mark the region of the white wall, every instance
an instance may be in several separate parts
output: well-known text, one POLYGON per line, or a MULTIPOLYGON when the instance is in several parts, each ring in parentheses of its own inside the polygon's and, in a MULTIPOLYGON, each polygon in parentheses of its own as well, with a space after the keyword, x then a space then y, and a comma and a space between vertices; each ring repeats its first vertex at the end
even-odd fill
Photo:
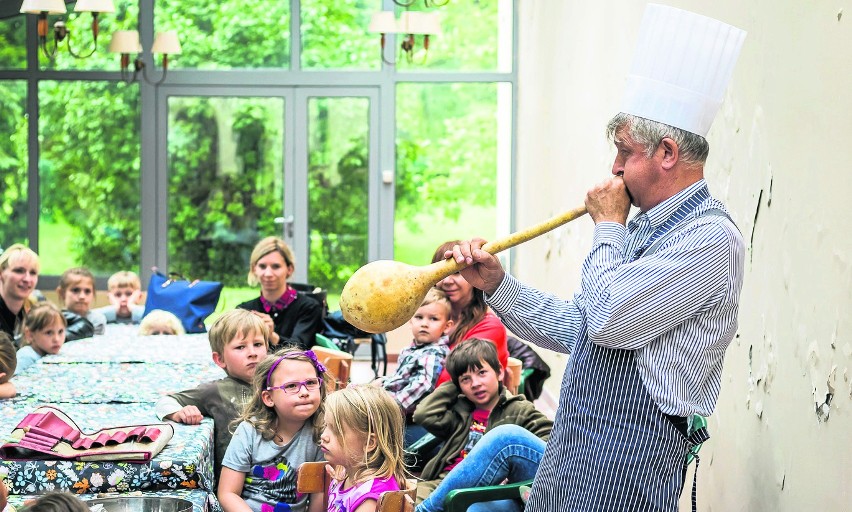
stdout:
MULTIPOLYGON (((723 511, 852 511, 852 374, 852 238, 850 232, 852 177, 852 1, 751 0, 673 1, 669 4, 726 21, 749 32, 723 107, 708 137, 711 150, 705 173, 713 194, 727 203, 748 245, 738 336, 727 351, 722 391, 715 414, 709 420, 712 439, 705 444, 699 480, 699 509, 723 511), (834 394, 829 407, 822 405, 828 392, 834 394)), ((589 185, 607 178, 614 153, 604 137, 606 121, 616 113, 645 1, 521 0, 517 201, 516 225, 522 228, 581 203, 589 185)), ((523 280, 567 299, 577 286, 579 266, 591 243, 592 221, 586 217, 517 249, 514 271, 523 280)), ((539 350, 557 370, 546 386, 549 393, 558 394, 564 357, 539 350)))

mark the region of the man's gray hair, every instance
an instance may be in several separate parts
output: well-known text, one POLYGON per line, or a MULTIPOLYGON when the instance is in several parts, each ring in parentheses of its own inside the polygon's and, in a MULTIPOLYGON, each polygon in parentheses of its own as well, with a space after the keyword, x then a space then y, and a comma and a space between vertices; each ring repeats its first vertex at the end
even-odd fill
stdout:
POLYGON ((687 164, 703 164, 706 160, 709 153, 709 145, 705 138, 701 136, 666 124, 625 113, 619 113, 610 120, 607 126, 607 135, 609 140, 616 141, 617 132, 623 128, 627 129, 627 133, 633 141, 643 146, 644 152, 648 157, 652 156, 662 139, 668 137, 672 139, 677 143, 679 150, 679 159, 687 164))

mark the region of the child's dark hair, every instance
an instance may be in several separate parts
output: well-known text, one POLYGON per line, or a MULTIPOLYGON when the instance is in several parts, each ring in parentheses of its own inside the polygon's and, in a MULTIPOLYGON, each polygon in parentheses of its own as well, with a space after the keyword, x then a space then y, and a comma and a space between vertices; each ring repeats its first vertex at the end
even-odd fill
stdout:
POLYGON ((5 331, 0 331, 0 373, 5 373, 5 376, 0 377, 0 384, 7 382, 12 376, 16 370, 17 364, 16 350, 11 338, 5 331))
POLYGON ((266 390, 271 375, 283 359, 309 362, 315 367, 317 375, 323 381, 319 388, 321 397, 320 406, 311 419, 314 431, 314 440, 318 442, 324 423, 323 415, 324 409, 324 404, 327 394, 327 384, 333 378, 325 371, 320 371, 320 365, 312 351, 304 351, 291 347, 287 347, 269 355, 257 364, 252 381, 253 395, 250 401, 246 403, 240 415, 231 424, 232 430, 243 421, 249 421, 265 440, 274 439, 277 422, 277 414, 273 407, 268 406, 264 403, 262 395, 266 390), (313 355, 312 359, 309 354, 313 355))
POLYGON ((20 512, 89 512, 89 509, 85 502, 69 492, 51 492, 42 496, 30 504, 24 507, 20 512))
POLYGON ((498 356, 495 344, 489 340, 478 338, 469 338, 461 343, 452 350, 446 359, 445 366, 455 385, 459 387, 459 379, 461 375, 468 371, 475 371, 483 368, 483 362, 487 364, 499 375, 502 368, 498 356))

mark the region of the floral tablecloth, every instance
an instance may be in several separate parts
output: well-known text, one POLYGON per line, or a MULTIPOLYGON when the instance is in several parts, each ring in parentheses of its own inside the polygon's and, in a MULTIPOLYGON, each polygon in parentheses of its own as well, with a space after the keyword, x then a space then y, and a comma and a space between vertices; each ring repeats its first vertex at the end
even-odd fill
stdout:
POLYGON ((156 402, 162 395, 195 387, 202 383, 223 378, 224 371, 209 361, 190 363, 94 363, 46 364, 40 361, 14 377, 19 399, 35 403, 108 403, 112 402, 129 403, 145 403, 156 402))
MULTIPOLYGON (((213 490, 213 421, 205 418, 198 426, 174 424, 175 434, 164 449, 151 461, 140 463, 116 462, 80 462, 60 460, 30 460, 22 461, 0 460, 0 478, 4 479, 11 494, 39 494, 55 490, 65 490, 76 493, 93 493, 124 492, 140 490, 188 490, 192 489, 213 490)), ((154 403, 131 403, 127 404, 54 404, 74 420, 83 432, 92 432, 109 427, 157 423, 153 410, 154 403)), ((9 435, 23 417, 35 408, 23 408, 17 400, 12 403, 0 402, 0 441, 7 442, 9 435)))
POLYGON ((132 362, 207 363, 211 362, 211 351, 206 333, 175 336, 139 336, 135 333, 139 326, 130 326, 109 324, 105 334, 64 344, 59 354, 45 356, 41 361, 45 363, 96 362, 132 362))

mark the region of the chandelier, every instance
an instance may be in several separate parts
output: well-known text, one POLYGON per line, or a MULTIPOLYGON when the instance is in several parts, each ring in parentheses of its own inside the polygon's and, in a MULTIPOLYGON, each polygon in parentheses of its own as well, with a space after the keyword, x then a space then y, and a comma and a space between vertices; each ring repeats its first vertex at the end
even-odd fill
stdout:
POLYGON ((86 53, 77 53, 71 44, 71 32, 62 19, 55 22, 53 28, 52 48, 49 48, 48 39, 48 15, 66 14, 65 4, 63 0, 24 0, 21 6, 20 13, 38 15, 38 45, 46 57, 52 60, 55 56, 63 41, 65 41, 70 54, 76 58, 85 58, 91 56, 96 50, 99 30, 98 25, 98 18, 100 13, 110 13, 115 11, 112 0, 77 0, 74 12, 90 12, 92 16, 91 28, 93 39, 92 49, 86 53))
POLYGON ((398 21, 392 11, 380 11, 372 15, 368 29, 369 33, 381 33, 380 45, 381 57, 386 64, 395 65, 394 61, 388 60, 385 56, 386 34, 403 34, 399 50, 409 63, 413 62, 416 48, 416 35, 422 35, 422 47, 424 51, 423 61, 425 63, 429 48, 429 39, 431 35, 440 35, 441 31, 440 22, 437 13, 427 13, 416 11, 403 11, 398 21))
POLYGON ((121 30, 115 32, 112 37, 109 48, 109 52, 121 54, 120 64, 122 80, 128 84, 135 82, 138 78, 141 70, 141 76, 148 84, 159 85, 165 80, 168 68, 168 59, 169 55, 181 54, 182 50, 176 31, 157 32, 151 50, 151 54, 161 54, 162 77, 155 81, 149 79, 145 63, 140 56, 143 50, 140 42, 138 30, 121 30), (133 68, 132 75, 129 69, 130 63, 130 55, 133 53, 137 54, 133 62, 133 68))

